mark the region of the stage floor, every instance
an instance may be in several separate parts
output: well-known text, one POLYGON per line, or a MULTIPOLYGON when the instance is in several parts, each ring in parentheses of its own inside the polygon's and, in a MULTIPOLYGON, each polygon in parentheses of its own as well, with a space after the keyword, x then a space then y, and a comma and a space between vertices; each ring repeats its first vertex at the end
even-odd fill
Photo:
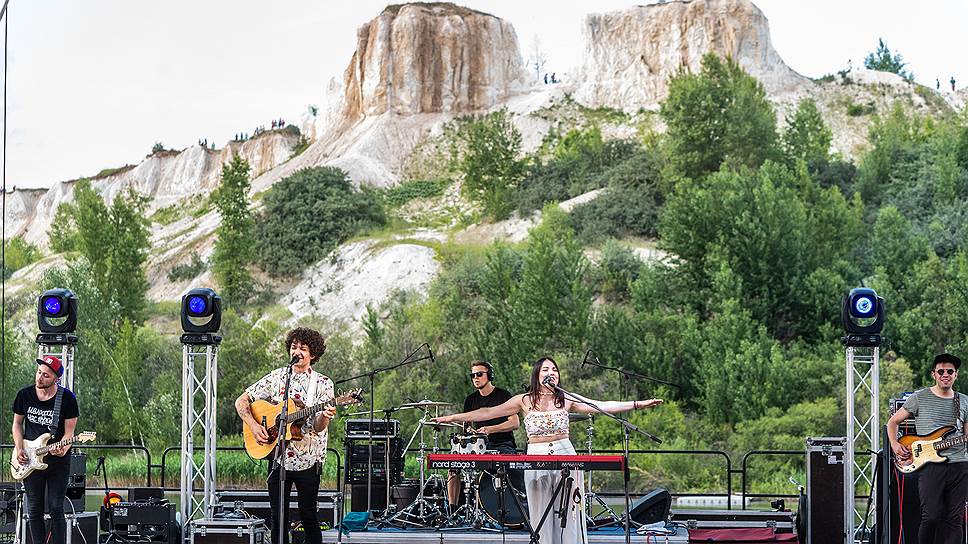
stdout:
MULTIPOLYGON (((404 544, 409 543, 478 543, 495 542, 528 543, 530 539, 526 531, 513 530, 506 533, 468 530, 456 531, 442 531, 422 529, 387 529, 379 530, 370 529, 366 531, 343 534, 342 541, 349 544, 378 543, 404 544)), ((680 528, 677 535, 665 536, 648 536, 632 533, 631 542, 669 544, 688 543, 688 530, 680 528)), ((588 544, 619 544, 625 542, 625 535, 622 531, 602 530, 593 530, 588 533, 588 544)), ((337 543, 337 533, 334 529, 323 532, 323 544, 337 543)))

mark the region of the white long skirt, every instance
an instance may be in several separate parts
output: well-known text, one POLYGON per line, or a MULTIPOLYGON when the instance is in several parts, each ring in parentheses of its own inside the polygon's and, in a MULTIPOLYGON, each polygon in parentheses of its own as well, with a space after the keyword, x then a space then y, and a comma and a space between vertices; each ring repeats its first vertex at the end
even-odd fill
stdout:
MULTIPOLYGON (((556 497, 551 511, 540 528, 540 544, 585 544, 587 540, 587 531, 584 510, 584 495, 583 476, 580 471, 571 471, 570 475, 574 480, 565 502, 566 516, 566 526, 561 528, 560 506, 562 502, 561 493, 556 497)), ((561 471, 525 471, 525 485, 528 501, 529 517, 532 527, 536 526, 552 498, 555 489, 561 479, 561 471)), ((576 451, 568 438, 548 443, 529 443, 527 450, 528 455, 575 455, 576 451)))

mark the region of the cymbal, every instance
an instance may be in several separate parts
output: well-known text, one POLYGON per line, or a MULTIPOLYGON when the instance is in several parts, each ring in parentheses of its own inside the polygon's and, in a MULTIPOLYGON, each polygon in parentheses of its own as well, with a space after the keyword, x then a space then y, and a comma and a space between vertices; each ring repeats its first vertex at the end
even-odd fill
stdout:
POLYGON ((461 428, 464 426, 460 423, 448 422, 435 422, 428 420, 420 419, 417 424, 433 427, 450 427, 461 428))
MULTIPOLYGON (((410 409, 415 408, 411 406, 403 405, 402 406, 383 409, 373 409, 374 419, 378 420, 383 418, 378 414, 386 413, 390 413, 406 409, 410 409)), ((345 417, 354 416, 369 415, 371 411, 367 410, 366 411, 362 411, 346 414, 345 413, 345 417)))
POLYGON ((417 408, 440 407, 453 406, 453 403, 442 402, 438 401, 433 401, 425 399, 420 401, 416 402, 402 404, 399 408, 417 408))
POLYGON ((592 419, 593 416, 591 414, 579 413, 569 413, 569 421, 583 421, 587 420, 592 419))

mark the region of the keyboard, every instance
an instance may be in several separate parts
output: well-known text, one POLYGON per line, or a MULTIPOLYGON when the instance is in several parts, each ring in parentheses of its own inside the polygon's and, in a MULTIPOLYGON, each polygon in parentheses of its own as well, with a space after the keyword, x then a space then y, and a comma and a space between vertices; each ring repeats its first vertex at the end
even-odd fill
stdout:
POLYGON ((509 470, 556 470, 567 469, 581 471, 622 471, 625 467, 625 458, 619 455, 544 455, 510 454, 428 454, 427 459, 427 466, 431 469, 476 470, 495 470, 501 466, 509 470))

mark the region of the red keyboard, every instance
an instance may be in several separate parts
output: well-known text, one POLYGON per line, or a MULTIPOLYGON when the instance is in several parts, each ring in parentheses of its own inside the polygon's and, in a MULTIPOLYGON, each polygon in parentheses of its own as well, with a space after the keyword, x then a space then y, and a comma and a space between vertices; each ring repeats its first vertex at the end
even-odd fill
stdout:
POLYGON ((582 471, 620 471, 625 469, 625 458, 620 455, 552 455, 497 454, 428 454, 427 459, 427 465, 429 469, 480 470, 494 470, 503 465, 508 470, 555 470, 568 469, 582 471))

